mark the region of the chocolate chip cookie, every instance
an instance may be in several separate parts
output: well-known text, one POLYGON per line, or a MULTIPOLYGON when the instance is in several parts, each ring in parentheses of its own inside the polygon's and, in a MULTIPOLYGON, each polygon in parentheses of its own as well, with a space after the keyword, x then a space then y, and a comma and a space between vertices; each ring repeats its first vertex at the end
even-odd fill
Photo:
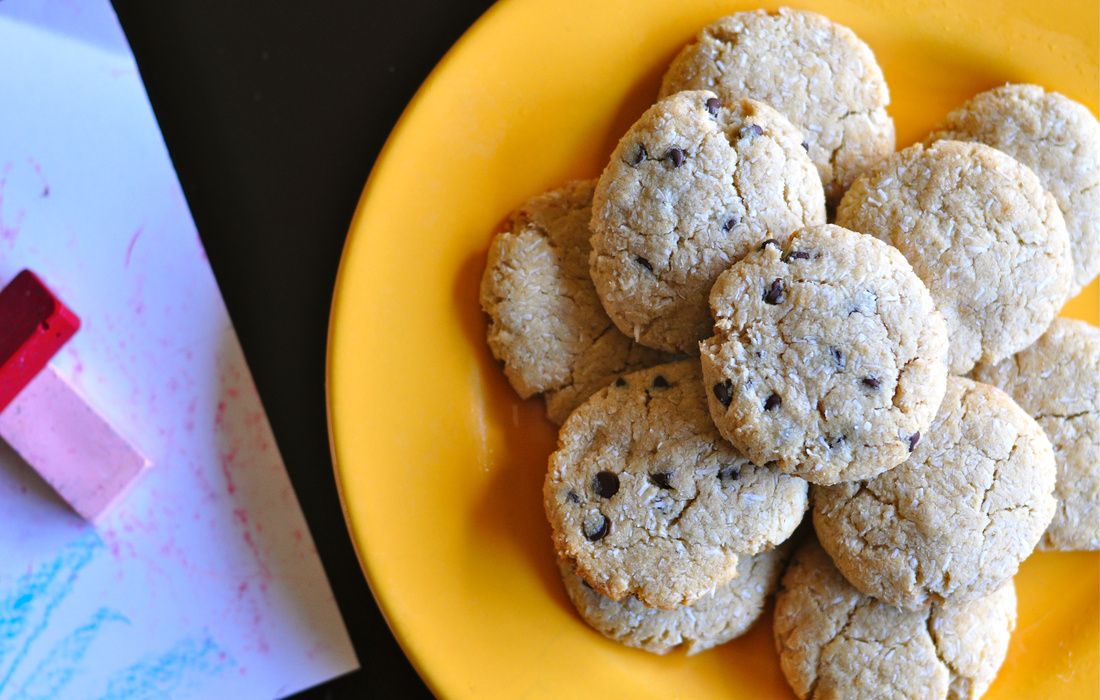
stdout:
POLYGON ((523 399, 543 392, 550 419, 559 424, 590 394, 625 373, 669 359, 660 353, 635 343, 616 329, 598 301, 588 270, 591 207, 594 181, 576 182, 530 199, 511 216, 507 230, 498 234, 491 244, 481 285, 480 304, 489 317, 488 342, 495 357, 503 362, 507 378, 523 399))
POLYGON ((785 246, 770 240, 720 276, 711 293, 710 303, 715 319, 714 336, 701 344, 702 366, 711 414, 721 434, 756 464, 766 465, 820 484, 868 478, 905 461, 933 419, 943 395, 947 374, 947 337, 944 322, 927 291, 901 253, 878 240, 830 224, 796 231, 785 246))
POLYGON ((1056 92, 1048 92, 1038 85, 1008 84, 979 94, 949 114, 941 127, 929 136, 928 142, 943 139, 982 142, 1008 154, 1034 171, 1043 187, 1053 195, 1064 217, 1070 241, 1074 266, 1074 278, 1069 293, 1072 297, 1100 273, 1100 123, 1086 107, 1056 92))
POLYGON ((679 53, 664 77, 661 96, 688 89, 708 89, 728 98, 751 98, 772 105, 802 131, 804 145, 819 172, 829 201, 836 202, 856 176, 895 150, 894 122, 885 109, 891 100, 883 74, 870 48, 849 29, 815 13, 784 8, 772 12, 762 10, 738 13, 722 18, 702 29, 696 39, 679 53))
POLYGON ((951 340, 950 365, 953 374, 967 374, 977 362, 995 363, 1032 344, 1047 328, 1068 296, 1073 273, 1068 234, 1056 202, 1031 170, 1003 153, 984 144, 942 140, 928 147, 918 144, 897 153, 858 179, 844 197, 837 212, 837 224, 880 238, 900 249, 929 289, 946 321, 951 340))
POLYGON ((785 541, 801 521, 807 505, 807 484, 801 479, 753 465, 721 438, 708 415, 697 360, 684 360, 629 374, 592 396, 568 417, 560 432, 557 450, 551 457, 544 488, 544 503, 556 550, 599 593, 616 601, 632 594, 647 606, 670 610, 696 601, 736 576, 739 555, 754 555, 785 541))
POLYGON ((1015 588, 1011 579, 990 594, 972 601, 933 605, 922 611, 903 611, 861 593, 849 584, 812 538, 795 553, 777 595, 774 622, 774 635, 783 673, 799 698, 885 698, 970 700, 979 697, 989 688, 1004 660, 1017 617, 1015 588))
POLYGON ((907 462, 873 479, 814 489, 812 518, 819 540, 846 578, 859 590, 898 607, 917 609, 934 602, 976 599, 995 590, 1016 573, 1019 565, 1034 549, 1054 514, 1055 457, 1050 443, 1037 423, 1005 393, 995 387, 952 376, 937 418, 907 462))
POLYGON ((824 201, 820 181, 802 146, 800 133, 780 114, 762 103, 742 99, 722 100, 709 91, 689 91, 668 97, 647 110, 622 139, 598 182, 593 203, 591 276, 606 312, 624 334, 647 346, 671 352, 696 354, 697 344, 710 330, 705 296, 719 273, 765 238, 784 240, 791 231, 804 225, 824 222, 824 201))
POLYGON ((1013 397, 1040 425, 1053 445, 1058 470, 1055 491, 1057 506, 1053 520, 1040 541, 1039 548, 1049 550, 1100 550, 1100 329, 1081 321, 1058 317, 1036 343, 1010 358, 992 366, 979 365, 972 374, 975 379, 1000 387, 1013 397))
POLYGON ((746 632, 761 614, 767 597, 774 591, 787 558, 787 545, 752 556, 740 556, 735 577, 692 604, 668 611, 648 607, 632 596, 616 602, 599 594, 574 572, 569 564, 559 559, 559 566, 568 595, 582 618, 592 627, 608 638, 629 646, 660 654, 679 648, 692 655, 726 642, 746 632))

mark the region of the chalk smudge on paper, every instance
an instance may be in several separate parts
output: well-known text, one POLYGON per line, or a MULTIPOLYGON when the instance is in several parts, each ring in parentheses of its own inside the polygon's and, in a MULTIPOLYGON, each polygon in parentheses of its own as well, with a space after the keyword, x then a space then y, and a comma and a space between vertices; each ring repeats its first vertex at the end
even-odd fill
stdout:
POLYGON ((16 694, 14 700, 50 700, 59 697, 79 671, 85 655, 102 627, 109 624, 129 624, 129 620, 117 612, 108 608, 100 608, 89 621, 79 626, 60 641, 45 655, 16 694))
MULTIPOLYGON (((89 530, 85 535, 67 545, 53 560, 22 575, 6 595, 0 599, 0 690, 4 689, 30 651, 34 642, 47 627, 55 608, 71 591, 81 571, 103 547, 103 543, 93 530, 89 530)), ((0 591, 8 587, 0 577, 0 591)))
POLYGON ((191 682, 200 676, 217 675, 237 664, 207 636, 206 638, 184 638, 166 651, 151 655, 115 673, 109 680, 102 700, 130 700, 175 697, 180 693, 192 688, 191 682))

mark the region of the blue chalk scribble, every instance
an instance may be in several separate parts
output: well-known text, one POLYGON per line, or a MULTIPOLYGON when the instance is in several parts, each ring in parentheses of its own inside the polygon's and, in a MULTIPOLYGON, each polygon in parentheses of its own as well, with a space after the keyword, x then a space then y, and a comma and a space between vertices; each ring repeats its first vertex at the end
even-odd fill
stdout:
POLYGON ((39 636, 47 627, 54 610, 66 597, 72 589, 81 571, 104 546, 94 530, 89 529, 84 535, 66 545, 52 561, 41 565, 12 582, 0 577, 0 591, 5 591, 0 598, 0 697, 4 696, 5 689, 39 636))
POLYGON ((208 637, 202 638, 183 638, 164 653, 151 655, 112 675, 108 683, 107 690, 100 700, 140 700, 179 697, 192 687, 196 681, 207 681, 214 675, 235 666, 235 662, 208 637))
MULTIPOLYGON (((130 620, 116 610, 104 606, 47 649, 43 649, 39 638, 51 623, 54 611, 72 591, 80 573, 105 546, 93 529, 66 545, 53 559, 17 577, 0 576, 0 700, 35 700, 74 697, 75 680, 82 672, 84 659, 103 628, 112 625, 130 625, 130 620), (26 668, 29 658, 38 660, 32 671, 26 668)), ((164 651, 152 653, 113 673, 107 679, 103 700, 136 700, 173 697, 195 691, 200 683, 237 663, 207 635, 182 638, 164 651)), ((79 697, 88 697, 89 691, 84 687, 79 697)))
POLYGON ((127 618, 115 611, 107 608, 100 608, 88 622, 78 627, 47 652, 15 695, 15 700, 52 700, 60 697, 62 692, 80 669, 81 662, 102 626, 108 623, 130 623, 127 618))

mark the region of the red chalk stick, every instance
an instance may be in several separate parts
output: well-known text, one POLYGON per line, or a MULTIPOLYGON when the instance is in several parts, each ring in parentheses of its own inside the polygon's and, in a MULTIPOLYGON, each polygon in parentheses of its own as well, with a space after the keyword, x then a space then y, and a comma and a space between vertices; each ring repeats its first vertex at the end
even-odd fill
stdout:
POLYGON ((79 318, 70 310, 30 270, 24 270, 0 292, 0 411, 4 410, 81 326, 79 318))

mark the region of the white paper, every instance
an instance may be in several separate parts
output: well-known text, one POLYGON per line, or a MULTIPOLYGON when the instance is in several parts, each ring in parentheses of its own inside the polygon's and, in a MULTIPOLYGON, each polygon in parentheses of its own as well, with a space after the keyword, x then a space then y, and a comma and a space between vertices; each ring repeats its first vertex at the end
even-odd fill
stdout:
POLYGON ((138 444, 156 465, 96 528, 76 517, 8 447, 0 445, 0 698, 269 698, 284 695, 349 671, 358 665, 152 113, 130 50, 107 1, 6 0, 0 4, 0 285, 26 266, 36 271, 82 319, 83 328, 53 362, 104 414, 138 444))

